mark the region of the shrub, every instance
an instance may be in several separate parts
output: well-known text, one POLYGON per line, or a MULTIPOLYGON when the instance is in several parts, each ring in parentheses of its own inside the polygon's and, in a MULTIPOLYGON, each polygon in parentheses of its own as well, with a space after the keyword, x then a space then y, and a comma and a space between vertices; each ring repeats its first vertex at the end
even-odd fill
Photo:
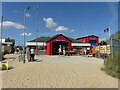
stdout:
POLYGON ((120 69, 118 65, 120 65, 120 54, 119 56, 120 52, 116 51, 118 52, 115 52, 113 55, 113 59, 112 57, 108 57, 104 68, 101 69, 103 70, 108 74, 114 77, 120 78, 119 76, 120 76, 119 74, 120 70, 118 69, 120 69))

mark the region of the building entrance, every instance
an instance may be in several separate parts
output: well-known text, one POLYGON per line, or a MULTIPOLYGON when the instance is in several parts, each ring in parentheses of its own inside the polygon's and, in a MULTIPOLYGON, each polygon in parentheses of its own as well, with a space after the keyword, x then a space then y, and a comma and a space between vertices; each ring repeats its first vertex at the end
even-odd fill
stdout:
POLYGON ((94 40, 90 40, 91 47, 97 46, 96 45, 96 41, 94 40))
POLYGON ((65 41, 61 42, 57 41, 59 42, 53 42, 52 45, 52 55, 59 55, 58 51, 59 52, 58 50, 61 44, 62 52, 64 47, 66 51, 67 49, 68 51, 68 42, 63 42, 65 41))

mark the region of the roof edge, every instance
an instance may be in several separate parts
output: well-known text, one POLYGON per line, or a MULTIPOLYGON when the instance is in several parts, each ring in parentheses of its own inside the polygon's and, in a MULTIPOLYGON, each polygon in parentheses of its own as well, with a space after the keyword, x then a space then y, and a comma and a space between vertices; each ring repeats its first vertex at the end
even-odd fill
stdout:
POLYGON ((62 34, 56 34, 55 36, 51 37, 51 39, 45 42, 47 43, 52 40, 61 35, 66 38, 70 41, 73 42, 71 40, 62 34))
POLYGON ((90 35, 88 36, 77 38, 76 39, 76 40, 89 37, 92 36, 96 36, 94 37, 100 38, 98 36, 94 35, 90 35))

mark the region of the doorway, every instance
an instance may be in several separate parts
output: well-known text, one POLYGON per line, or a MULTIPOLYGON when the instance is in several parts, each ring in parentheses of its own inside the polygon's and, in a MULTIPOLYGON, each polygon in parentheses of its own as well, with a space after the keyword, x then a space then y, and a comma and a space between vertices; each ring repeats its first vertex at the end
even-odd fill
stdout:
POLYGON ((53 42, 52 45, 52 55, 59 55, 58 50, 61 44, 61 46, 62 51, 64 47, 66 51, 67 49, 68 51, 68 42, 63 41, 61 42, 57 41, 59 42, 53 42))

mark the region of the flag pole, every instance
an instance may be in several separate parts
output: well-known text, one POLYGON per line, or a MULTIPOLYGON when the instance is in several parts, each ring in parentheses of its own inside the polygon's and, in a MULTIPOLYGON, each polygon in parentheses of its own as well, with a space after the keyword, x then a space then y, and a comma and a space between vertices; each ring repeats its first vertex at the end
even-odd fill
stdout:
POLYGON ((111 34, 110 26, 109 28, 109 39, 110 37, 110 32, 111 34))
POLYGON ((111 33, 110 26, 109 28, 109 35, 110 41, 111 51, 111 55, 113 59, 113 45, 111 33))

